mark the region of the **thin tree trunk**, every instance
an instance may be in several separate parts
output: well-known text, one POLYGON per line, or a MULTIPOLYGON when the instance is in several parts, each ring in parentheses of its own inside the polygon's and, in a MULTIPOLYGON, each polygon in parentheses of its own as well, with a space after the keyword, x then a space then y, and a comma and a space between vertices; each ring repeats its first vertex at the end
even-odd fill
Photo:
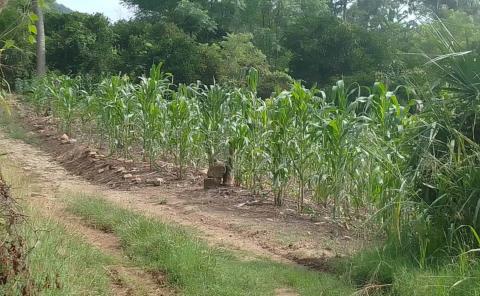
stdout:
POLYGON ((44 20, 44 16, 38 0, 32 0, 32 5, 34 13, 37 15, 38 19, 36 22, 37 35, 36 36, 36 49, 37 71, 37 75, 42 76, 46 74, 46 56, 45 39, 44 20))

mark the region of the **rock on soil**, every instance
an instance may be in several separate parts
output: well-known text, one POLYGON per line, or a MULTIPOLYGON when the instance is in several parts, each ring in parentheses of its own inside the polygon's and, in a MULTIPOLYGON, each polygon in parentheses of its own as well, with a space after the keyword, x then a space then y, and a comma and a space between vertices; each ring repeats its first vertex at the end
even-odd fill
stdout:
POLYGON ((60 137, 61 142, 62 141, 69 141, 69 139, 68 135, 64 134, 60 137))
POLYGON ((164 182, 163 178, 157 178, 153 179, 148 179, 147 178, 146 183, 154 186, 161 186, 164 182))

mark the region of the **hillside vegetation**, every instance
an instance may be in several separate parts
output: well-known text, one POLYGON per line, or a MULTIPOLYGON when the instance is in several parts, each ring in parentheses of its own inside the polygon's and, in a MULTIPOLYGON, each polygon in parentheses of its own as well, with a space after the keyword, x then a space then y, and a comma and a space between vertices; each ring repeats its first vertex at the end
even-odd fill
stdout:
POLYGON ((0 19, 0 36, 3 89, 21 94, 21 104, 34 109, 38 117, 49 117, 67 137, 79 135, 101 146, 106 145, 109 156, 148 163, 150 170, 161 170, 160 161, 174 164, 177 180, 186 179, 191 168, 200 170, 222 162, 232 177, 232 186, 245 188, 254 199, 271 200, 279 209, 294 201, 297 215, 318 214, 345 226, 356 224, 376 234, 376 246, 345 258, 328 260, 329 269, 344 279, 334 288, 338 279, 268 262, 243 263, 192 239, 192 235, 96 199, 76 199, 69 210, 95 225, 120 237, 126 252, 144 267, 161 271, 187 295, 247 295, 250 289, 259 289, 259 295, 274 293, 276 287, 287 284, 303 295, 313 295, 321 289, 327 296, 348 293, 402 295, 479 295, 480 287, 478 252, 480 247, 480 132, 477 120, 480 110, 478 49, 480 38, 478 1, 300 1, 173 1, 123 0, 124 4, 135 9, 135 19, 113 23, 101 14, 57 13, 45 4, 46 49, 49 73, 35 76, 31 40, 36 34, 37 17, 29 12, 30 1, 10 0, 0 19), (169 252, 154 253, 154 245, 182 246, 169 252), (240 286, 239 279, 256 283, 252 286, 240 286), (260 280, 263 275, 275 281, 260 280))

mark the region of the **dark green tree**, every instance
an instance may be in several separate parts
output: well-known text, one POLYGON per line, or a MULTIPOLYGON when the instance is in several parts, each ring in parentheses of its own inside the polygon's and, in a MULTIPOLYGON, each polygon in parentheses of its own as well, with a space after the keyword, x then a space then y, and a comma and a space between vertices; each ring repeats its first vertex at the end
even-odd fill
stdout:
POLYGON ((46 18, 47 52, 48 67, 52 70, 57 70, 66 73, 74 74, 85 73, 97 75, 114 71, 118 56, 114 45, 116 37, 110 24, 107 18, 100 14, 91 15, 82 13, 72 13, 68 14, 52 13, 47 13, 46 18))

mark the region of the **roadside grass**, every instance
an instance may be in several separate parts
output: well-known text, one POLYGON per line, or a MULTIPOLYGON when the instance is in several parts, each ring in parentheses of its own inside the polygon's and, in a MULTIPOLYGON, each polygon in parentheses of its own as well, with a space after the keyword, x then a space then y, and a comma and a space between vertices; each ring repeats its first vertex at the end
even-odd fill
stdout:
POLYGON ((22 226, 22 234, 27 241, 28 245, 34 247, 28 257, 28 264, 30 268, 30 272, 37 287, 41 287, 41 295, 109 295, 110 287, 110 280, 105 267, 112 264, 113 260, 108 257, 95 248, 85 243, 77 236, 67 233, 64 227, 47 218, 40 217, 36 211, 30 208, 27 212, 29 215, 28 221, 22 226))
POLYGON ((354 293, 354 289, 335 276, 312 271, 302 267, 277 263, 265 259, 243 260, 235 257, 233 253, 208 246, 204 241, 200 239, 192 232, 183 228, 163 223, 155 219, 122 208, 100 198, 84 196, 74 196, 68 199, 69 211, 83 218, 89 223, 105 231, 115 233, 121 240, 125 253, 137 264, 148 270, 165 272, 170 283, 179 288, 183 295, 230 295, 275 295, 275 290, 279 288, 290 288, 302 295, 350 295, 354 293))
POLYGON ((360 252, 350 258, 348 258, 337 264, 338 272, 344 274, 346 278, 350 280, 352 285, 364 287, 379 287, 383 294, 372 294, 375 295, 394 295, 443 296, 476 296, 480 295, 480 266, 473 256, 468 255, 461 258, 452 258, 436 264, 431 264, 421 269, 418 263, 406 256, 401 256, 406 252, 400 252, 396 251, 392 248, 381 248, 374 250, 368 250, 360 252))
POLYGON ((18 116, 13 109, 9 114, 4 110, 0 108, 0 127, 6 132, 8 136, 14 139, 21 140, 28 144, 34 145, 39 144, 39 140, 33 134, 28 131, 21 125, 20 120, 18 116))
POLYGON ((20 237, 25 242, 27 254, 25 263, 28 269, 28 273, 18 277, 13 281, 0 285, 0 295, 23 295, 20 289, 26 281, 33 283, 33 291, 38 295, 109 295, 110 287, 110 280, 104 267, 112 264, 112 260, 96 249, 83 242, 80 237, 67 233, 64 227, 46 217, 43 217, 39 211, 28 205, 27 199, 31 198, 30 193, 31 186, 26 175, 3 156, 0 160, 0 168, 6 182, 11 186, 12 196, 16 198, 23 210, 25 221, 16 227, 16 236, 9 236, 4 230, 5 225, 0 223, 0 237, 1 241, 20 237))

